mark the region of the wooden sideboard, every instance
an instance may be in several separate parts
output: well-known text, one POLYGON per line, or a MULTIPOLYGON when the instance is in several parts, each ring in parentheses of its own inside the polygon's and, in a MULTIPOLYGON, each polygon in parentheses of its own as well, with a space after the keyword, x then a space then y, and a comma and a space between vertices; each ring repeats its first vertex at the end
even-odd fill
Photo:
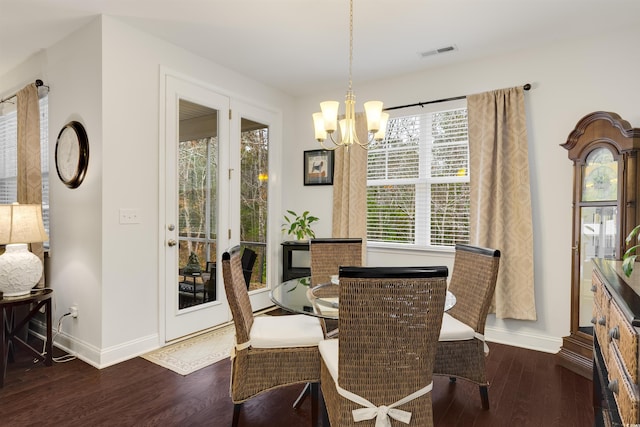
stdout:
POLYGON ((631 277, 627 278, 622 272, 621 267, 622 261, 594 260, 593 281, 594 302, 592 323, 594 324, 593 373, 594 407, 596 426, 619 426, 640 425, 639 358, 640 312, 640 264, 634 271, 631 277))

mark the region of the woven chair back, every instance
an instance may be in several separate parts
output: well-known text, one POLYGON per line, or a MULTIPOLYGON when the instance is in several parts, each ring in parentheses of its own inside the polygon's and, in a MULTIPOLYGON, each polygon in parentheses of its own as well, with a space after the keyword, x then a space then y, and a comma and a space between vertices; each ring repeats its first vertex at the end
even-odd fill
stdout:
POLYGON ((488 312, 491 305, 495 289, 499 266, 500 254, 499 250, 484 248, 468 245, 456 245, 455 259, 449 289, 456 297, 456 305, 448 311, 450 315, 473 328, 476 332, 484 334, 485 325, 488 312))
POLYGON ((311 239, 309 248, 310 254, 311 285, 312 287, 325 283, 329 283, 332 275, 338 275, 340 266, 362 266, 362 248, 363 244, 361 238, 324 238, 322 239, 311 239))
POLYGON ((447 267, 345 267, 340 269, 339 366, 338 374, 340 386, 363 397, 376 405, 392 403, 426 386, 431 382, 437 343, 443 315, 446 290, 447 267))
POLYGON ((224 285, 227 298, 235 326, 237 343, 241 344, 249 340, 249 333, 253 324, 253 314, 242 267, 241 259, 240 246, 236 246, 223 253, 222 262, 224 285))

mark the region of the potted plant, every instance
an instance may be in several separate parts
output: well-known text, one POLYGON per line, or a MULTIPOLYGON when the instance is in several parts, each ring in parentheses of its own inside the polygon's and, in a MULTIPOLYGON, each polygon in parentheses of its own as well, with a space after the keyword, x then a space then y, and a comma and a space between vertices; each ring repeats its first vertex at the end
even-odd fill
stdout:
POLYGON ((300 215, 291 210, 287 210, 287 214, 284 215, 284 220, 287 222, 282 225, 282 231, 287 233, 288 235, 295 236, 297 240, 301 241, 310 238, 315 238, 315 234, 310 225, 320 220, 317 217, 310 215, 309 211, 305 211, 300 215))
MULTIPOLYGON (((628 277, 631 275, 633 270, 635 261, 638 255, 636 251, 640 248, 640 244, 636 244, 628 249, 623 256, 623 262, 622 267, 624 274, 628 277)), ((631 243, 635 237, 636 241, 640 241, 640 235, 638 234, 640 231, 640 225, 637 225, 629 234, 626 238, 627 245, 631 243)))

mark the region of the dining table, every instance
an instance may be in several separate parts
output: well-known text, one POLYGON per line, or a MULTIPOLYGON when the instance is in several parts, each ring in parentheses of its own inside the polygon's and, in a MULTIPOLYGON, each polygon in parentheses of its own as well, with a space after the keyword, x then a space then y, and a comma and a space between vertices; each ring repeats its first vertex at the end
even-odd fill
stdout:
MULTIPOLYGON (((337 277, 332 277, 331 282, 326 283, 311 287, 311 280, 309 276, 291 279, 275 285, 270 294, 271 300, 278 306, 285 310, 295 313, 309 315, 327 319, 339 319, 339 281, 337 277)), ((444 312, 450 309, 456 304, 456 296, 448 289, 445 301, 444 312)))

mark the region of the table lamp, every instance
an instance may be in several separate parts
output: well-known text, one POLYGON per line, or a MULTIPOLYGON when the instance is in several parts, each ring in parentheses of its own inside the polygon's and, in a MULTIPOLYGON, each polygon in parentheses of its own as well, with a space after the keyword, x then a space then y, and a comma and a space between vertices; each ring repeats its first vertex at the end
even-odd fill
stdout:
POLYGON ((44 228, 42 217, 42 207, 38 204, 19 204, 15 203, 10 205, 0 205, 0 244, 6 245, 5 252, 0 258, 0 291, 4 297, 14 297, 29 294, 31 289, 35 286, 42 276, 43 268, 41 260, 28 249, 28 243, 48 241, 48 237, 44 228))

